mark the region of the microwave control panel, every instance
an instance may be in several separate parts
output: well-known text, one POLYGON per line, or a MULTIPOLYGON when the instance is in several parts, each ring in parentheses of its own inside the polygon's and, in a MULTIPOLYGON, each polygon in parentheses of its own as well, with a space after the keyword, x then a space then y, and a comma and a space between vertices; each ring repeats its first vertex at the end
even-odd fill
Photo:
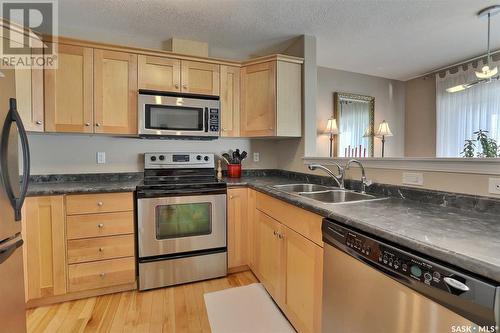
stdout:
POLYGON ((219 109, 215 108, 210 108, 209 113, 209 128, 210 132, 218 132, 219 130, 219 109))

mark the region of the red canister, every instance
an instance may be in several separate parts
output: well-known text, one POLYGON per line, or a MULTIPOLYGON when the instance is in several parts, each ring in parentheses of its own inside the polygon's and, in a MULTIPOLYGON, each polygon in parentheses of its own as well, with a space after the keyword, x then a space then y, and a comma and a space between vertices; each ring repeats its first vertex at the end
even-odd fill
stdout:
POLYGON ((230 178, 240 178, 241 176, 241 164, 228 164, 227 167, 227 176, 230 178))

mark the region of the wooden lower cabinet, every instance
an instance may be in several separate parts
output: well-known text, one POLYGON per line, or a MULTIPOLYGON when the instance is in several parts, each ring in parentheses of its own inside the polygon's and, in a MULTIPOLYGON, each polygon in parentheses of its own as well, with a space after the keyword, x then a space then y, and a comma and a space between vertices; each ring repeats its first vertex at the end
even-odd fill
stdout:
POLYGON ((228 199, 227 206, 227 234, 228 264, 228 268, 232 269, 248 265, 248 219, 247 208, 248 190, 245 188, 237 188, 233 189, 228 189, 227 194, 228 199))
POLYGON ((281 224, 261 211, 256 211, 255 236, 258 242, 258 246, 255 246, 255 260, 256 274, 271 295, 279 305, 283 305, 283 295, 285 283, 285 277, 283 273, 284 269, 284 249, 282 239, 282 231, 281 224))
MULTIPOLYGON (((253 216, 248 224, 253 231, 250 235, 253 258, 250 262, 250 266, 255 275, 263 284, 298 332, 321 332, 321 326, 323 255, 323 248, 299 232, 288 227, 284 222, 284 217, 290 217, 290 208, 285 206, 286 210, 280 210, 274 198, 249 190, 248 198, 257 197, 253 201, 249 199, 249 207, 254 205, 253 213, 249 212, 249 216, 253 216), (266 204, 274 202, 272 211, 266 204), (266 212, 259 210, 266 208, 266 212)), ((313 230, 312 235, 316 234, 320 230, 313 230)), ((278 200, 280 204, 288 205, 278 200)), ((304 223, 311 222, 306 219, 304 223)))
POLYGON ((69 291, 73 292, 92 289, 109 287, 110 286, 132 283, 135 281, 135 259, 131 257, 116 259, 104 260, 86 263, 69 265, 68 273, 69 291))
POLYGON ((32 197, 27 198, 23 210, 22 230, 25 243, 23 249, 27 306, 31 307, 114 292, 135 289, 135 265, 133 197, 131 193, 108 193, 103 194, 69 195, 32 197))
POLYGON ((295 327, 300 332, 321 332, 321 319, 323 267, 323 249, 291 229, 283 227, 284 231, 285 263, 285 270, 286 282, 284 300, 284 312, 295 327))
POLYGON ((30 197, 26 199, 23 209, 22 230, 24 242, 23 250, 25 279, 25 297, 27 301, 40 298, 65 294, 66 290, 66 244, 65 235, 64 196, 44 196, 42 197, 30 197))

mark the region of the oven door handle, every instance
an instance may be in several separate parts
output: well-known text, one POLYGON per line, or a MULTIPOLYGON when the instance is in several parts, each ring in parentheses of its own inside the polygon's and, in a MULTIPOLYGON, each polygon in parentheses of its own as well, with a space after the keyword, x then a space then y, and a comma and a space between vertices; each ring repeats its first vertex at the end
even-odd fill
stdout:
POLYGON ((204 114, 204 128, 205 132, 208 132, 209 121, 208 117, 209 119, 209 108, 207 107, 205 107, 204 114))

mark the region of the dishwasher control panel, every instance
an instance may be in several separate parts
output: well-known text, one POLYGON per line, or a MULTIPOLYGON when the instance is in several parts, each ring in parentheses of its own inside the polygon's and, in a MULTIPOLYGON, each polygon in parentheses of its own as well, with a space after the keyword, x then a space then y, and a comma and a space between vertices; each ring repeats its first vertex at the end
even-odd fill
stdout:
POLYGON ((444 268, 420 257, 399 249, 368 236, 362 234, 335 224, 331 224, 326 227, 330 235, 346 250, 350 253, 368 260, 384 269, 405 277, 414 281, 458 295, 469 290, 466 279, 450 270, 444 268))

